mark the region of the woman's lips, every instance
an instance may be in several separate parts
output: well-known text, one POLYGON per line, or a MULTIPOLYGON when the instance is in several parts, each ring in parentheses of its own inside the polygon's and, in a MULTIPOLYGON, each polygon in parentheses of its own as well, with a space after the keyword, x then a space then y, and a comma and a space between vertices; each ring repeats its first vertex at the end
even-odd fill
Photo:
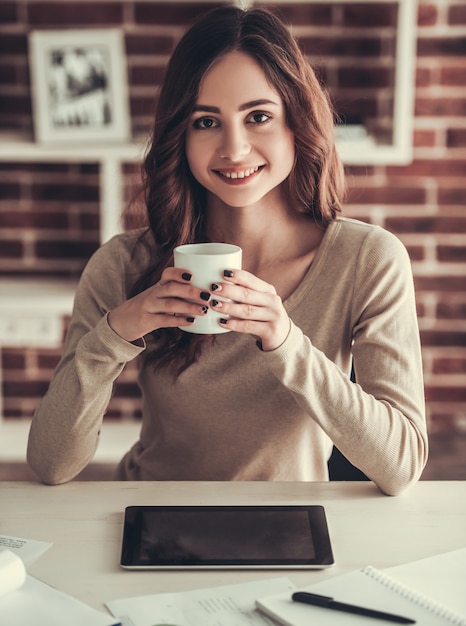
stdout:
POLYGON ((245 184, 253 178, 262 170, 264 166, 262 165, 242 169, 228 170, 214 170, 217 175, 225 182, 228 184, 238 185, 245 184))

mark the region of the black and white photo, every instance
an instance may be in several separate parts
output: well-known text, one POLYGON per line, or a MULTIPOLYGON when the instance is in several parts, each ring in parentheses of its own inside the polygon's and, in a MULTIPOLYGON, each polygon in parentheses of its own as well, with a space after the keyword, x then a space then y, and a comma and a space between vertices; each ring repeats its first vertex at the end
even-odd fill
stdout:
POLYGON ((42 143, 51 143, 70 140, 79 142, 100 140, 123 141, 129 138, 129 124, 124 45, 122 33, 114 28, 109 30, 57 31, 36 31, 30 35, 30 60, 32 79, 32 99, 36 140, 42 143))

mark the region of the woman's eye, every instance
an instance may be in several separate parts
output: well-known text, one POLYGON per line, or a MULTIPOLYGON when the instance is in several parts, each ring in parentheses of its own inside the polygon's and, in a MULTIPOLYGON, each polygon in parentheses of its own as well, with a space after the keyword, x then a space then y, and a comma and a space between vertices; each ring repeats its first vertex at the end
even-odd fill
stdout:
POLYGON ((199 129, 208 129, 216 127, 217 125, 216 121, 214 119, 205 117, 206 118, 200 118, 194 121, 194 128, 199 129))
POLYGON ((261 124, 265 123, 271 119, 271 115, 261 112, 255 112, 251 114, 249 118, 249 122, 255 124, 261 124))

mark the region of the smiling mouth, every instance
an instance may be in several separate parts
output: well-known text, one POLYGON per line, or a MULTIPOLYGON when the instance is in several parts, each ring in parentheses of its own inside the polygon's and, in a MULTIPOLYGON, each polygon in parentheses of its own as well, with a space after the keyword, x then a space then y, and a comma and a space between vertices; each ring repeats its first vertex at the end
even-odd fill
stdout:
POLYGON ((252 167, 242 170, 231 171, 219 170, 215 170, 215 173, 221 177, 229 180, 248 179, 259 171, 263 169, 263 165, 259 166, 252 167))

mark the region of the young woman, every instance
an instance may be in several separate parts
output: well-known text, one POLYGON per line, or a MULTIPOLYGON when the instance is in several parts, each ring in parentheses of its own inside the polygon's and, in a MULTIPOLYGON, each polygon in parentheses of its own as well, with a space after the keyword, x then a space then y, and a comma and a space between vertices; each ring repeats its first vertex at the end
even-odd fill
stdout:
POLYGON ((54 484, 71 480, 92 459, 114 383, 127 362, 141 355, 140 382, 143 414, 140 438, 119 463, 115 478, 135 480, 250 480, 317 481, 328 480, 327 462, 334 445, 387 494, 397 494, 418 479, 426 462, 427 443, 420 348, 410 261, 400 241, 381 228, 340 217, 344 183, 342 169, 334 145, 333 114, 327 96, 285 26, 267 10, 226 7, 210 12, 187 32, 173 53, 160 96, 151 143, 144 164, 148 228, 118 235, 96 252, 83 272, 62 357, 48 391, 33 419, 28 446, 28 461, 43 482, 54 484), (173 248, 179 244, 204 241, 230 242, 243 248, 243 270, 225 269, 225 280, 205 292, 194 285, 188 272, 173 267, 173 248), (224 312, 223 326, 233 332, 209 336, 183 332, 176 327, 194 324, 209 306, 224 312), (349 379, 353 365, 357 384, 349 379), (231 301, 220 303, 217 293, 231 301))

